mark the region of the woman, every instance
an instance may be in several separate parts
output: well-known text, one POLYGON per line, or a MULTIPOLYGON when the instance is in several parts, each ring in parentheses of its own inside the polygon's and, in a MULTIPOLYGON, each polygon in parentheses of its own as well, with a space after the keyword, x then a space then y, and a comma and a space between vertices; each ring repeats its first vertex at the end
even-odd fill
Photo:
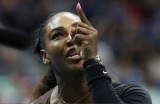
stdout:
POLYGON ((140 87, 135 85, 128 85, 116 83, 112 83, 110 78, 105 70, 105 68, 101 63, 101 61, 97 54, 97 39, 98 33, 96 29, 95 30, 85 16, 79 2, 76 7, 78 14, 78 16, 69 12, 61 12, 50 17, 47 20, 41 27, 38 32, 36 44, 36 52, 42 57, 43 63, 49 66, 49 70, 41 81, 41 84, 36 87, 33 96, 33 104, 52 104, 83 103, 122 103, 120 104, 127 103, 144 103, 151 104, 151 99, 147 92, 140 87))

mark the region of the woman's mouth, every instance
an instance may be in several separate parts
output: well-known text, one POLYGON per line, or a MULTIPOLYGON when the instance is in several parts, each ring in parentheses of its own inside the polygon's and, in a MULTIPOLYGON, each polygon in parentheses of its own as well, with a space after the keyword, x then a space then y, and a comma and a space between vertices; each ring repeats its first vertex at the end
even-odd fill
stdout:
POLYGON ((75 48, 69 48, 66 53, 66 56, 68 60, 75 62, 82 60, 80 56, 81 55, 78 55, 75 48))

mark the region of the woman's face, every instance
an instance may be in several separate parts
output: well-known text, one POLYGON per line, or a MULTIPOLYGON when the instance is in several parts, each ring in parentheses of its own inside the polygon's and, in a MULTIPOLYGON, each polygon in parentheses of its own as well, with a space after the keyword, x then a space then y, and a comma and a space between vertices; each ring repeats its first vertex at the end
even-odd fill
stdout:
POLYGON ((71 74, 76 73, 82 72, 83 62, 83 61, 79 55, 77 54, 80 52, 77 52, 79 47, 71 42, 72 41, 71 34, 71 27, 75 26, 77 22, 81 21, 80 20, 79 17, 73 14, 66 12, 62 13, 60 13, 51 18, 48 23, 45 27, 43 34, 44 36, 45 50, 41 51, 43 59, 49 59, 52 64, 53 65, 55 74, 57 74, 62 75, 62 76, 71 74))

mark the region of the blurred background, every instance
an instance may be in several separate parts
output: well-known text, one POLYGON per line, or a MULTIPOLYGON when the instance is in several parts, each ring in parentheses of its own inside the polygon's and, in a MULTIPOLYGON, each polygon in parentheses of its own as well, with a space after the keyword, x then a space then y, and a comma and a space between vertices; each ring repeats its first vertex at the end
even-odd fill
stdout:
MULTIPOLYGON (((79 1, 87 17, 95 28, 99 31, 99 42, 98 46, 99 52, 105 66, 113 80, 125 83, 132 83, 140 85, 144 87, 150 94, 152 98, 153 104, 160 104, 159 95, 160 97, 160 29, 160 0, 66 0, 0 0, 0 25, 4 24, 3 25, 15 28, 25 32, 28 37, 31 37, 32 32, 44 21, 46 17, 53 13, 64 11, 68 11, 76 13, 75 7, 79 1)), ((31 94, 35 83, 38 76, 45 70, 42 64, 33 53, 28 48, 24 50, 17 49, 0 44, 0 104, 29 104, 31 94)))

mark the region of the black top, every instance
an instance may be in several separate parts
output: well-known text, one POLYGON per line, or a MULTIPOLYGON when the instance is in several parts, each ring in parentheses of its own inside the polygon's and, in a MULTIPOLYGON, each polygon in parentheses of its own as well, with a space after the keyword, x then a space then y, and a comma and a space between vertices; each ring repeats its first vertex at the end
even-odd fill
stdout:
MULTIPOLYGON (((152 104, 150 96, 143 88, 137 85, 129 84, 125 84, 114 82, 113 84, 111 81, 111 77, 110 79, 109 75, 104 72, 105 68, 103 65, 96 63, 97 64, 90 65, 84 69, 84 75, 85 73, 87 83, 92 97, 92 102, 95 103, 116 104, 114 103, 119 104, 152 104)), ((51 94, 54 88, 47 92, 36 100, 35 99, 34 104, 50 104, 50 100, 51 94)))
POLYGON ((143 88, 137 85, 129 84, 113 83, 112 84, 111 79, 107 73, 103 72, 105 69, 105 67, 103 65, 99 64, 94 64, 89 66, 84 69, 84 73, 86 77, 87 83, 89 87, 89 88, 92 98, 93 103, 109 103, 111 104, 116 103, 121 104, 125 103, 130 104, 152 104, 150 96, 143 88))

